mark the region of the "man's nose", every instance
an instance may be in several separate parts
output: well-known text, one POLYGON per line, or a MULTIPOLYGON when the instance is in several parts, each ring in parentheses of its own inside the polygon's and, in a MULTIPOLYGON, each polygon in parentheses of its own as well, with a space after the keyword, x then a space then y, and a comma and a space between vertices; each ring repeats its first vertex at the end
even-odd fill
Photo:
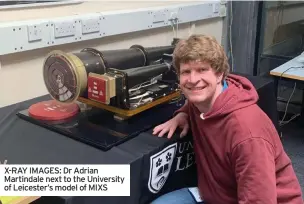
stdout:
POLYGON ((189 76, 189 82, 193 83, 197 83, 199 81, 199 77, 197 73, 193 71, 192 71, 189 76))

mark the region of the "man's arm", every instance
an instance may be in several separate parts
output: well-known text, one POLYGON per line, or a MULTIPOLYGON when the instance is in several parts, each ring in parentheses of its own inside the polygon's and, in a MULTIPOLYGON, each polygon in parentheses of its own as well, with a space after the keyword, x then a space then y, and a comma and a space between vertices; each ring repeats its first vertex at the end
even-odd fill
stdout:
POLYGON ((239 144, 233 149, 232 154, 232 159, 235 170, 235 174, 237 183, 238 197, 238 204, 250 204, 254 203, 265 204, 277 204, 276 182, 275 161, 275 151, 273 145, 264 139, 256 137, 247 139, 239 144))

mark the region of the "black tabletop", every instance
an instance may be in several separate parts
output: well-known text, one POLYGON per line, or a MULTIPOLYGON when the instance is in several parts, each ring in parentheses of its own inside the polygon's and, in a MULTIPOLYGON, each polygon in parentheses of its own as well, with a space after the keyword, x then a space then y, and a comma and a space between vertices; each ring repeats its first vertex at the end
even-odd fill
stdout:
POLYGON ((143 133, 136 137, 107 151, 102 151, 90 146, 49 130, 21 119, 16 114, 17 112, 27 108, 32 104, 39 101, 51 99, 47 96, 37 98, 5 107, 0 109, 0 161, 7 160, 7 163, 12 164, 128 164, 154 149, 161 146, 166 143, 169 139, 156 137, 149 133, 150 131, 143 133))
MULTIPOLYGON (((169 145, 179 140, 177 134, 171 139, 157 137, 152 135, 152 129, 141 133, 133 138, 117 146, 112 147, 110 150, 104 151, 65 136, 22 119, 16 115, 20 111, 26 109, 31 105, 40 101, 49 100, 50 96, 44 96, 9 106, 0 109, 0 163, 6 162, 9 164, 130 164, 131 178, 131 197, 60 197, 44 197, 38 203, 84 203, 115 203, 119 204, 121 203, 128 204, 145 203, 149 200, 157 196, 157 194, 153 193, 148 190, 148 181, 150 170, 150 157, 163 149, 169 145)), ((177 186, 184 186, 183 181, 176 183, 177 179, 173 176, 166 186, 163 188, 169 190, 177 186)), ((179 177, 187 174, 187 171, 182 171, 172 175, 179 177)), ((177 145, 183 145, 184 140, 180 140, 177 145)), ((176 166, 177 159, 175 158, 174 165, 176 166)), ((181 154, 187 154, 187 152, 181 154)))

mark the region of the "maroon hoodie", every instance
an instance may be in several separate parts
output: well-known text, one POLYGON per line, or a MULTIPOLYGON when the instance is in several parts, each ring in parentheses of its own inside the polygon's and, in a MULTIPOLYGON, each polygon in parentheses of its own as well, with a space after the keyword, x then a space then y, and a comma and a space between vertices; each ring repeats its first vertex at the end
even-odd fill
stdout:
POLYGON ((183 107, 179 111, 186 112, 189 116, 189 121, 193 136, 196 161, 198 173, 198 185, 202 198, 209 204, 277 204, 303 204, 301 189, 292 166, 291 161, 284 150, 278 134, 272 122, 264 112, 257 106, 258 95, 254 87, 248 79, 235 75, 230 75, 227 79, 228 88, 219 95, 210 111, 202 116, 197 108, 193 104, 189 103, 183 107))

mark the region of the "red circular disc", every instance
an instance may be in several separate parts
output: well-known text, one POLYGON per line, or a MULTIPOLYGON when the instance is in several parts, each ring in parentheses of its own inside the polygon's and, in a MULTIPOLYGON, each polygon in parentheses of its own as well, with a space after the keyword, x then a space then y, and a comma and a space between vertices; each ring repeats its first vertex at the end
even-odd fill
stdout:
POLYGON ((34 104, 29 108, 29 115, 35 119, 52 121, 65 120, 75 116, 79 111, 80 109, 78 105, 73 103, 74 104, 61 104, 57 102, 54 100, 48 100, 50 101, 45 101, 34 104))

